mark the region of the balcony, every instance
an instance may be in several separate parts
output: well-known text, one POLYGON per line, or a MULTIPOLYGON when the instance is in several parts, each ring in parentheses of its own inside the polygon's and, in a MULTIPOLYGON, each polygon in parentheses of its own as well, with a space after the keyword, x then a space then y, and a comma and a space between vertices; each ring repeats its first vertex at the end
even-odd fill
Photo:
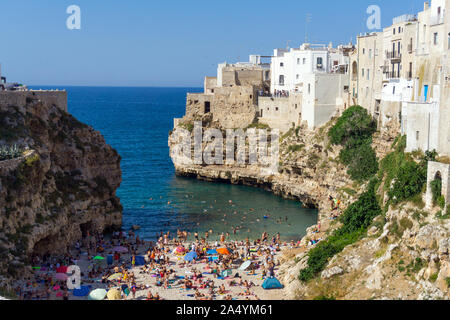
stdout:
POLYGON ((439 14, 430 18, 430 26, 432 26, 442 24, 444 23, 444 14, 439 14))
POLYGON ((385 73, 387 78, 390 79, 396 79, 400 78, 399 72, 395 71, 389 71, 385 73))
POLYGON ((401 53, 400 53, 397 51, 387 51, 386 54, 386 58, 392 60, 392 61, 397 60, 401 60, 401 53))

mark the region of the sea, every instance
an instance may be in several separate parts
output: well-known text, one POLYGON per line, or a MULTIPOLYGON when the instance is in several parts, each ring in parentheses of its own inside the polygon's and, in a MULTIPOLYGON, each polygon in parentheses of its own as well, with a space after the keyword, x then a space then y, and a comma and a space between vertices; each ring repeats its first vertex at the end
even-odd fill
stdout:
POLYGON ((187 92, 202 92, 202 88, 112 87, 54 87, 38 86, 31 89, 65 89, 68 93, 68 111, 81 121, 101 132, 107 143, 117 150, 122 157, 121 166, 123 180, 117 194, 124 208, 123 215, 123 229, 128 230, 134 225, 141 226, 137 233, 142 239, 153 240, 161 232, 184 230, 204 236, 205 232, 213 231, 208 240, 215 240, 223 233, 236 240, 259 238, 265 230, 270 236, 280 233, 281 239, 287 241, 301 239, 306 233, 306 228, 317 223, 317 210, 303 208, 301 203, 276 196, 269 192, 253 187, 199 181, 194 179, 177 177, 169 155, 168 136, 173 127, 173 119, 183 117, 185 109, 186 97, 187 92))

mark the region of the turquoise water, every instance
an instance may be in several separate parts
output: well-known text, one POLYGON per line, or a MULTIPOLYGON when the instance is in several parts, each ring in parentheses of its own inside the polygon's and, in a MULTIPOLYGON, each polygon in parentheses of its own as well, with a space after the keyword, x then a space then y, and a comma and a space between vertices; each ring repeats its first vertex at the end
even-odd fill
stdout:
POLYGON ((125 230, 136 224, 142 227, 138 232, 142 238, 153 239, 156 232, 181 229, 199 233, 202 237, 205 231, 212 229, 215 235, 209 239, 216 239, 221 232, 229 232, 232 238, 243 239, 260 237, 262 232, 267 231, 271 236, 279 231, 283 240, 298 239, 304 235, 306 228, 317 222, 317 211, 309 209, 303 209, 300 203, 280 198, 257 188, 205 182, 175 176, 174 168, 169 156, 168 135, 173 126, 173 118, 179 118, 184 115, 187 92, 201 92, 201 88, 128 88, 66 87, 68 94, 68 107, 70 112, 81 121, 92 126, 103 134, 107 142, 121 154, 123 181, 117 193, 124 207, 123 221, 125 230), (234 236, 232 227, 240 227, 234 236))

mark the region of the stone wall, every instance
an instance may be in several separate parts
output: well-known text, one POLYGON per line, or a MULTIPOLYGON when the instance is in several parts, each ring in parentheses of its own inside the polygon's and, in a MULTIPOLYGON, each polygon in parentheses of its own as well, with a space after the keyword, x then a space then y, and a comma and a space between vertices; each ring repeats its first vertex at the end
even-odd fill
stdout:
POLYGON ((268 125, 272 128, 278 129, 282 132, 287 132, 290 128, 301 125, 302 117, 302 95, 299 93, 292 93, 289 97, 258 97, 259 122, 268 125))
POLYGON ((426 204, 427 209, 431 209, 433 205, 433 197, 431 188, 430 184, 436 177, 439 172, 442 179, 442 194, 445 199, 447 207, 450 201, 450 164, 428 161, 427 180, 426 204))
POLYGON ((252 86, 236 86, 232 87, 224 87, 216 89, 211 107, 211 111, 213 115, 213 121, 218 123, 221 128, 229 129, 238 128, 244 128, 253 123, 257 114, 257 88, 252 86))
POLYGON ((406 151, 411 152, 415 150, 420 150, 424 151, 429 150, 438 150, 438 136, 439 120, 440 116, 439 111, 439 106, 436 102, 432 104, 428 103, 419 103, 409 102, 407 103, 403 103, 402 115, 403 121, 403 132, 407 137, 407 144, 406 151))
POLYGON ((13 106, 23 108, 29 103, 33 101, 38 101, 47 107, 55 106, 62 110, 66 112, 68 111, 67 104, 67 91, 46 91, 30 90, 28 91, 0 91, 0 106, 8 107, 13 106))

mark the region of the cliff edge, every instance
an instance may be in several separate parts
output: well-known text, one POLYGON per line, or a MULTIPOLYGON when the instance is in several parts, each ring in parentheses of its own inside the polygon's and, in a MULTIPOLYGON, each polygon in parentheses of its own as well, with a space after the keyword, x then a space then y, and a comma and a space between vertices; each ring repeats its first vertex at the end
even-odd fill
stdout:
MULTIPOLYGON (((14 103, 14 99, 0 101, 0 144, 9 146, 16 145, 25 148, 19 156, 0 161, 0 273, 5 280, 20 276, 30 269, 31 258, 34 254, 59 253, 65 252, 69 246, 89 232, 100 232, 122 226, 122 207, 115 193, 121 182, 120 155, 106 143, 101 134, 90 127, 80 122, 65 111, 67 98, 66 93, 61 91, 58 101, 46 98, 44 92, 37 95, 28 92, 22 103, 14 103)), ((11 92, 10 95, 24 94, 11 92)), ((52 91, 51 96, 58 95, 52 91)))

